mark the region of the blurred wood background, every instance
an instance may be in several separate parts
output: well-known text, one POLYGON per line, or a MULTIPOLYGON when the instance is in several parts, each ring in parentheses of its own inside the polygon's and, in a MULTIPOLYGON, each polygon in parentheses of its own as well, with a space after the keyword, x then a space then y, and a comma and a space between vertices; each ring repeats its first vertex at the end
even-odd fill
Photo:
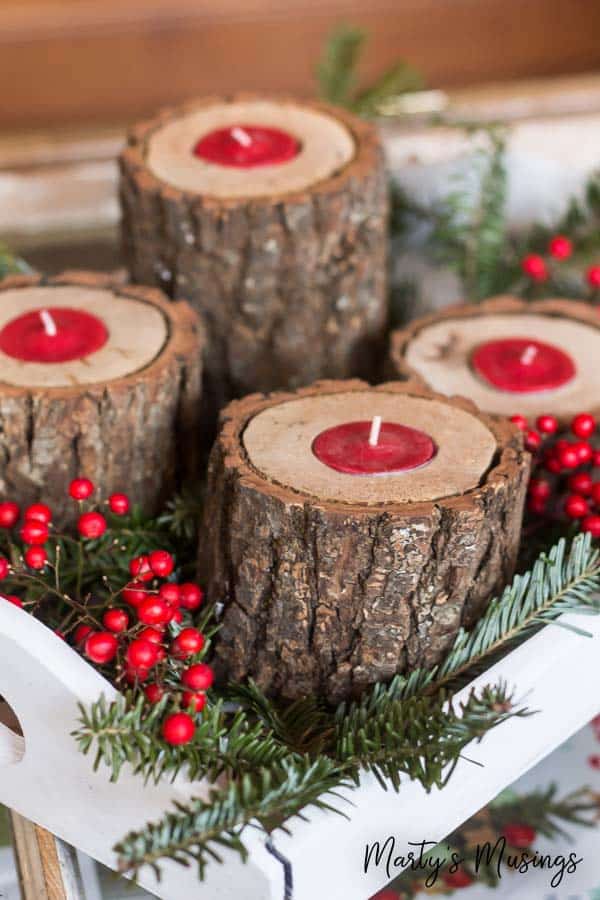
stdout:
POLYGON ((368 81, 401 56, 418 68, 433 87, 444 87, 538 76, 585 72, 600 68, 600 0, 369 0, 211 0, 0 0, 0 127, 23 129, 74 123, 91 124, 130 120, 165 104, 199 93, 232 91, 241 88, 314 94, 314 69, 327 34, 342 21, 365 28, 371 36, 362 71, 368 81))

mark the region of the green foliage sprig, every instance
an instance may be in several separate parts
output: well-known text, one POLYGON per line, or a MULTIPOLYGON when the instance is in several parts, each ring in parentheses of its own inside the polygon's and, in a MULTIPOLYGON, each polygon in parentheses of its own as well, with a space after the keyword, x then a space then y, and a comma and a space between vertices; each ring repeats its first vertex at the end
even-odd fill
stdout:
POLYGON ((404 93, 422 89, 424 84, 422 77, 413 67, 403 61, 399 61, 386 71, 372 84, 360 92, 357 88, 358 82, 358 69, 368 35, 362 30, 352 26, 342 25, 333 32, 326 43, 321 60, 317 68, 317 77, 320 97, 334 104, 345 107, 361 115, 370 116, 381 114, 387 101, 404 93))

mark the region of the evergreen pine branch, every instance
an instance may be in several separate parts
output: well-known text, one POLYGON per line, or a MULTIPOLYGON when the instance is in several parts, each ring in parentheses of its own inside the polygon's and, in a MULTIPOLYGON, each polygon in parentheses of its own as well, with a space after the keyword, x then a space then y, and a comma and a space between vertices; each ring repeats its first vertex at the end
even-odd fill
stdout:
POLYGON ((359 94, 352 104, 352 108, 357 114, 365 116, 374 116, 381 113, 383 105, 392 98, 408 92, 422 90, 424 86, 424 80, 420 73, 404 61, 399 61, 382 75, 375 83, 359 94))
POLYGON ((434 697, 401 697, 390 694, 384 699, 381 695, 375 713, 368 699, 350 704, 338 712, 335 755, 342 762, 352 761, 356 783, 361 769, 371 772, 385 790, 388 780, 397 791, 400 785, 400 776, 404 774, 421 783, 428 791, 432 786, 443 787, 452 773, 465 747, 473 740, 480 740, 486 733, 510 717, 526 714, 523 710, 514 711, 512 699, 504 684, 494 687, 486 687, 478 694, 473 691, 457 711, 448 695, 441 691, 434 697))
POLYGON ((510 649, 524 641, 542 626, 553 622, 565 612, 591 615, 600 613, 600 603, 596 593, 600 587, 600 552, 593 548, 590 534, 580 534, 572 541, 567 554, 567 543, 563 538, 547 553, 542 553, 528 572, 516 576, 500 596, 492 600, 484 614, 470 631, 461 629, 441 664, 431 673, 423 672, 420 679, 415 676, 415 687, 421 681, 430 692, 449 685, 455 687, 489 666, 510 649))
POLYGON ((343 25, 336 29, 330 36, 326 43, 322 58, 317 69, 317 77, 320 97, 331 103, 343 106, 350 105, 352 93, 356 82, 356 69, 364 44, 366 36, 362 30, 351 26, 343 25))
POLYGON ((251 723, 243 709, 231 715, 225 711, 222 701, 207 705, 197 726, 193 741, 183 746, 171 746, 162 740, 160 732, 168 697, 150 707, 142 694, 132 706, 128 697, 121 695, 109 704, 103 696, 87 710, 80 706, 80 726, 73 734, 83 754, 95 750, 94 769, 103 763, 111 769, 111 780, 116 781, 124 765, 129 762, 135 773, 157 783, 165 774, 174 778, 182 769, 191 781, 206 778, 213 781, 224 774, 231 776, 281 762, 292 754, 290 749, 279 741, 258 722, 251 723))
POLYGON ((506 801, 501 794, 490 806, 495 822, 500 829, 509 823, 523 821, 538 832, 551 839, 557 836, 568 839, 568 834, 559 823, 564 823, 585 827, 594 827, 598 808, 597 802, 590 798, 589 791, 585 788, 574 791, 562 798, 557 798, 558 788, 554 783, 545 788, 539 788, 523 796, 515 796, 511 793, 506 801))
POLYGON ((241 837, 244 828, 252 822, 258 822, 265 831, 270 833, 292 817, 305 814, 301 810, 311 807, 339 812, 326 798, 339 788, 350 786, 334 762, 323 757, 315 761, 304 757, 288 760, 243 776, 220 790, 212 790, 208 800, 194 799, 185 804, 176 804, 176 809, 141 831, 129 833, 116 847, 121 869, 134 875, 147 864, 160 874, 159 861, 168 858, 187 866, 192 859, 197 863, 201 879, 210 859, 222 862, 219 851, 222 847, 237 852, 246 860, 247 852, 241 837))

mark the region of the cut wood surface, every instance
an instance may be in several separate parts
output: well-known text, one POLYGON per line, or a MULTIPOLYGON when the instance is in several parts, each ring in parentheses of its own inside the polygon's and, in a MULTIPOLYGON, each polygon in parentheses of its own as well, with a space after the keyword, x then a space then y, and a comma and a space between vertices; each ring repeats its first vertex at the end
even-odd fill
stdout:
POLYGON ((210 600, 224 604, 222 623, 216 642, 217 668, 235 681, 251 675, 267 692, 293 697, 317 693, 335 701, 360 691, 372 683, 438 660, 461 626, 470 624, 512 574, 518 546, 530 456, 522 450, 522 436, 511 424, 490 420, 465 399, 446 400, 419 387, 392 383, 373 388, 360 381, 322 382, 291 394, 254 395, 230 404, 222 413, 222 430, 211 455, 205 524, 200 551, 200 564, 210 600), (342 406, 344 393, 372 391, 374 409, 380 394, 396 394, 400 418, 403 397, 429 399, 468 414, 494 436, 494 458, 473 489, 427 502, 356 503, 331 500, 301 492, 265 477, 252 463, 243 442, 244 431, 259 413, 298 398, 337 395, 342 406))
POLYGON ((432 389, 450 394, 461 393, 469 397, 482 409, 489 413, 509 416, 518 413, 535 419, 540 414, 552 413, 567 425, 573 416, 582 411, 600 414, 600 369, 597 362, 600 357, 600 319, 597 309, 586 303, 565 299, 526 301, 502 295, 476 304, 451 306, 431 315, 417 319, 391 334, 389 356, 391 373, 397 377, 420 381, 432 389), (568 354, 575 363, 576 372, 572 380, 558 389, 521 393, 507 392, 495 388, 477 376, 471 367, 471 354, 477 345, 486 341, 503 337, 533 338, 557 347, 568 354))
POLYGON ((167 322, 167 339, 157 356, 142 368, 112 380, 58 387, 25 387, 0 381, 0 495, 25 504, 42 499, 51 505, 59 522, 74 516, 78 510, 67 494, 70 479, 84 475, 94 482, 103 498, 113 491, 124 491, 147 511, 155 511, 183 479, 197 475, 198 450, 201 434, 199 420, 202 330, 196 315, 186 303, 171 304, 153 288, 126 287, 115 283, 109 276, 85 272, 67 272, 47 280, 34 276, 14 276, 0 283, 0 293, 44 285, 49 287, 66 285, 109 290, 125 304, 129 298, 146 303, 159 310, 167 322))
POLYGON ((356 147, 353 158, 338 171, 300 191, 247 198, 217 198, 178 189, 157 178, 148 167, 147 155, 151 139, 174 121, 218 103, 251 101, 251 95, 238 95, 228 101, 212 97, 169 111, 134 128, 121 158, 122 178, 123 237, 126 257, 134 282, 159 284, 173 297, 187 299, 203 316, 209 334, 205 360, 209 400, 217 410, 228 400, 252 391, 298 387, 321 377, 371 376, 378 365, 386 318, 387 183, 381 146, 375 127, 348 113, 319 103, 304 104, 281 98, 282 110, 291 103, 333 118, 351 134, 356 147))

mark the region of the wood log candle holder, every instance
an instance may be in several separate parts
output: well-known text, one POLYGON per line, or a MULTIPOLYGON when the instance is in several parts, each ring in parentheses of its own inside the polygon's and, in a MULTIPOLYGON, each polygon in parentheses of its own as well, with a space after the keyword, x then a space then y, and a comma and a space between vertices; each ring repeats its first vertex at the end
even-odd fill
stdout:
POLYGON ((216 667, 236 681, 251 675, 266 691, 292 698, 317 693, 335 702, 375 683, 439 659, 462 625, 470 624, 511 575, 517 552, 529 463, 520 432, 507 421, 493 421, 464 399, 447 399, 414 385, 390 383, 373 388, 360 381, 324 381, 294 393, 256 394, 231 403, 222 413, 222 429, 210 457, 208 497, 200 560, 210 599, 223 604, 222 626, 217 636, 216 667), (383 418, 378 446, 368 449, 361 435, 373 414, 383 418), (394 459, 396 433, 404 459, 394 459), (371 474, 356 474, 364 464, 371 474))
POLYGON ((564 426, 582 410, 600 415, 600 320, 596 309, 585 303, 560 299, 528 301, 502 296, 478 304, 449 307, 435 314, 418 319, 391 334, 389 360, 393 377, 412 379, 442 393, 468 395, 481 409, 491 414, 508 416, 519 413, 533 420, 541 414, 553 413, 564 426))
POLYGON ((89 272, 67 272, 53 278, 16 276, 5 279, 0 285, 0 495, 26 504, 42 499, 53 507, 57 520, 63 522, 76 512, 67 492, 70 480, 82 474, 91 479, 105 498, 110 492, 126 490, 132 501, 151 513, 171 494, 180 479, 196 474, 198 414, 200 398, 202 332, 197 316, 186 303, 170 303, 157 289, 117 285, 108 276, 89 272), (178 446, 178 440, 185 441, 185 453, 178 446))
POLYGON ((387 182, 376 128, 349 113, 323 104, 242 96, 225 99, 211 98, 171 110, 134 128, 121 158, 121 192, 125 256, 135 282, 158 284, 174 298, 187 298, 204 318, 208 333, 205 361, 210 406, 216 410, 228 400, 250 392, 299 387, 322 377, 371 376, 379 360, 386 319, 387 182))

